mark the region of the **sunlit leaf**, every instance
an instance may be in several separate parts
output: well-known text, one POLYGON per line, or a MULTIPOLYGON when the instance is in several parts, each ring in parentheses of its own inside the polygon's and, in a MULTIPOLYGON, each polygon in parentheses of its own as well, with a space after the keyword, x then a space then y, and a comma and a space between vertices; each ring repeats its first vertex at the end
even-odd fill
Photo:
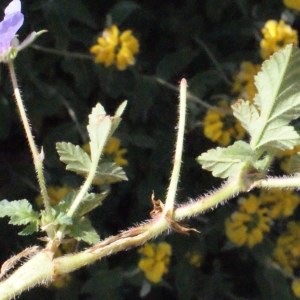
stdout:
POLYGON ((216 149, 212 149, 201 155, 196 160, 201 164, 203 168, 212 172, 213 176, 218 177, 225 178, 235 176, 241 169, 246 162, 252 162, 254 154, 249 144, 242 141, 237 141, 233 145, 226 148, 217 147, 216 149))
MULTIPOLYGON (((299 87, 300 57, 300 50, 295 46, 289 45, 277 52, 262 64, 262 69, 255 78, 255 82, 258 92, 254 99, 254 103, 260 110, 260 114, 259 118, 255 117, 248 126, 249 132, 252 137, 250 145, 254 148, 269 147, 278 148, 282 150, 291 149, 296 145, 300 143, 300 137, 293 127, 287 125, 290 121, 300 116, 300 91, 299 87)), ((249 121, 249 114, 254 110, 249 110, 245 119, 249 121)))
POLYGON ((241 99, 238 100, 238 101, 231 106, 232 107, 234 116, 239 120, 244 128, 251 134, 255 129, 256 123, 259 117, 259 112, 255 106, 248 101, 245 101, 241 99))
POLYGON ((67 170, 75 172, 78 174, 84 174, 88 173, 91 165, 91 161, 89 156, 81 147, 73 145, 72 143, 60 142, 56 144, 56 148, 62 162, 63 162, 67 165, 66 168, 67 170))
POLYGON ((87 127, 90 139, 90 145, 91 155, 92 161, 96 160, 98 161, 108 137, 111 129, 111 117, 107 116, 103 107, 99 102, 92 110, 92 112, 89 116, 89 124, 87 127))
POLYGON ((29 234, 37 230, 38 228, 39 217, 39 213, 34 211, 31 204, 27 200, 23 199, 24 200, 18 200, 10 201, 4 200, 0 201, 0 217, 8 216, 10 219, 9 223, 13 225, 24 225, 29 224, 32 226, 26 228, 21 234, 29 234))

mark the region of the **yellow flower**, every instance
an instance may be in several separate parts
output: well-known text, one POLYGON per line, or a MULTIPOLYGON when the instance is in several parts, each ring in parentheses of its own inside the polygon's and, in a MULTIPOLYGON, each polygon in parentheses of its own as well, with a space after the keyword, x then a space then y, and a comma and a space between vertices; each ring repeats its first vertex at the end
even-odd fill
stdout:
POLYGON ((294 293, 294 295, 298 298, 300 298, 300 279, 298 278, 296 279, 294 279, 292 283, 292 289, 294 293))
POLYGON ((272 189, 274 190, 267 191, 263 191, 260 196, 262 200, 262 204, 266 206, 268 209, 268 213, 271 218, 274 219, 282 218, 287 217, 293 214, 294 210, 296 209, 299 204, 300 200, 297 194, 293 193, 292 191, 288 190, 272 189))
POLYGON ((261 51, 261 55, 262 59, 267 59, 271 55, 277 51, 283 48, 288 44, 293 43, 298 46, 298 34, 296 30, 294 30, 287 24, 282 20, 278 22, 274 20, 270 20, 266 22, 265 26, 262 30, 263 38, 260 43, 261 51))
POLYGON ((289 8, 294 9, 300 11, 300 0, 285 0, 283 1, 285 5, 289 8))
POLYGON ((294 171, 291 164, 292 160, 291 161, 291 156, 299 152, 300 152, 300 145, 296 146, 291 150, 279 151, 277 155, 278 158, 280 158, 280 168, 287 173, 292 173, 290 172, 294 171))
MULTIPOLYGON (((226 115, 225 113, 211 109, 209 109, 205 117, 204 122, 204 133, 206 137, 222 146, 226 146, 230 144, 231 139, 238 140, 242 139, 245 134, 245 129, 241 126, 240 122, 231 115, 226 115)), ((226 101, 221 101, 219 104, 220 107, 224 109, 230 109, 226 101)))
POLYGON ((271 219, 268 215, 268 210, 261 207, 261 200, 254 195, 250 195, 248 199, 241 199, 239 205, 239 211, 233 213, 230 218, 226 219, 225 223, 226 233, 229 240, 230 240, 239 246, 246 245, 251 248, 256 244, 261 242, 263 239, 263 232, 270 232, 270 223, 271 219))
POLYGON ((282 233, 279 237, 276 244, 276 248, 274 249, 273 256, 274 260, 288 272, 288 273, 293 274, 293 269, 296 268, 298 269, 300 266, 300 224, 293 221, 288 223, 286 232, 282 233))
POLYGON ((115 64, 119 70, 125 70, 128 65, 134 65, 135 62, 134 55, 139 52, 139 45, 138 41, 132 34, 132 30, 127 30, 120 34, 118 27, 114 24, 112 27, 103 31, 102 36, 97 39, 98 44, 91 47, 90 50, 91 53, 96 55, 95 60, 96 63, 103 63, 106 68, 114 64, 115 64))
POLYGON ((195 267, 196 268, 200 268, 201 266, 201 265, 203 258, 201 254, 196 251, 192 251, 194 252, 188 252, 187 251, 186 256, 190 264, 191 265, 195 267))
POLYGON ((163 275, 168 272, 168 267, 172 253, 171 249, 171 245, 165 242, 163 242, 158 244, 150 243, 145 244, 138 252, 143 256, 138 263, 138 267, 144 272, 145 276, 149 281, 153 283, 157 283, 161 281, 163 275))
POLYGON ((127 151, 128 150, 124 148, 120 149, 120 147, 121 143, 119 139, 115 137, 111 137, 108 141, 104 149, 103 153, 113 158, 114 162, 119 166, 123 166, 128 165, 128 161, 127 160, 123 158, 123 156, 127 151))
MULTIPOLYGON (((50 204, 53 206, 57 205, 61 200, 63 198, 69 193, 73 190, 69 187, 65 185, 61 187, 57 186, 52 186, 48 187, 47 191, 50 199, 50 204)), ((41 206, 43 205, 43 201, 41 195, 39 195, 35 200, 37 204, 37 205, 41 206)))
POLYGON ((254 76, 257 74, 261 67, 260 65, 256 65, 251 63, 252 62, 242 62, 240 69, 240 71, 235 75, 233 77, 234 82, 232 92, 233 94, 237 94, 237 97, 245 100, 249 100, 252 104, 253 103, 253 99, 257 91, 256 87, 254 83, 254 76))

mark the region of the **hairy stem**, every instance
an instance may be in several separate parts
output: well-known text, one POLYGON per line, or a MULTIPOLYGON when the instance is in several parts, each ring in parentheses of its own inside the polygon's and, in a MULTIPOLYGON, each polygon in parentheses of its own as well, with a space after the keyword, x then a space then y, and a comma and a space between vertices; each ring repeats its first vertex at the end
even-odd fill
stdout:
POLYGON ((186 97, 187 83, 185 79, 182 79, 180 85, 180 94, 179 115, 178 128, 176 146, 173 169, 167 195, 163 213, 165 216, 168 212, 172 217, 174 206, 175 198, 177 190, 178 181, 180 173, 181 164, 183 148, 184 133, 185 127, 186 105, 186 97))
POLYGON ((8 63, 9 70, 13 87, 15 97, 17 105, 21 118, 27 138, 33 158, 33 160, 38 181, 45 208, 46 214, 51 216, 51 207, 48 195, 43 172, 43 163, 44 155, 43 150, 39 153, 33 137, 31 129, 22 98, 21 97, 20 91, 18 87, 16 75, 14 68, 13 62, 11 59, 8 63))

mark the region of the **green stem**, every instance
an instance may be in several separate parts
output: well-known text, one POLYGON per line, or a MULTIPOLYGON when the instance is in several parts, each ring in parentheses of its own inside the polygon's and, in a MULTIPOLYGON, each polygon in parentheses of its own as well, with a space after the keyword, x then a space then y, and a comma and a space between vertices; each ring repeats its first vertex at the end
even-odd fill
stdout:
POLYGON ((163 215, 169 213, 173 216, 174 203, 177 190, 178 181, 180 173, 181 164, 183 148, 183 144, 185 127, 186 105, 186 97, 187 83, 185 79, 182 79, 180 85, 180 94, 179 115, 178 128, 176 146, 175 154, 174 159, 174 163, 172 173, 165 204, 164 209, 163 215))
POLYGON ((278 178, 274 177, 270 177, 267 179, 258 181, 254 183, 253 187, 264 188, 270 189, 271 188, 276 188, 285 189, 283 188, 290 189, 296 189, 300 187, 300 177, 296 176, 294 177, 284 177, 278 178))
MULTIPOLYGON (((91 185, 96 173, 100 158, 101 155, 111 129, 111 121, 110 117, 106 116, 104 120, 102 122, 107 124, 108 125, 102 127, 106 129, 106 130, 101 133, 101 142, 98 146, 97 153, 95 153, 95 157, 92 157, 92 160, 90 169, 86 180, 85 181, 76 197, 73 201, 70 207, 67 212, 67 215, 71 218, 73 217, 76 211, 80 205, 82 201, 82 200, 87 193, 91 185)), ((66 227, 67 226, 63 225, 58 229, 56 236, 58 239, 59 243, 60 243, 64 236, 64 232, 66 227)), ((53 241, 52 240, 48 246, 48 248, 49 248, 53 247, 51 246, 53 241)))
POLYGON ((45 53, 47 53, 65 57, 79 59, 94 60, 94 56, 92 55, 79 53, 75 53, 66 51, 62 51, 54 49, 48 48, 34 44, 33 43, 30 47, 36 50, 41 51, 45 53))
POLYGON ((240 179, 230 181, 221 188, 213 193, 195 200, 195 201, 189 204, 184 205, 176 209, 174 219, 177 221, 181 220, 187 217, 190 217, 197 214, 202 213, 209 209, 215 208, 219 204, 226 200, 231 198, 237 195, 241 190, 241 186, 239 183, 240 179))
POLYGON ((42 197, 44 202, 45 210, 47 215, 51 215, 51 207, 49 198, 45 182, 43 171, 43 164, 44 154, 43 150, 39 153, 33 137, 29 121, 27 117, 25 108, 21 96, 18 86, 15 72, 13 62, 12 60, 9 60, 7 64, 8 64, 10 74, 12 82, 15 97, 17 105, 25 131, 27 138, 31 151, 39 185, 42 197))

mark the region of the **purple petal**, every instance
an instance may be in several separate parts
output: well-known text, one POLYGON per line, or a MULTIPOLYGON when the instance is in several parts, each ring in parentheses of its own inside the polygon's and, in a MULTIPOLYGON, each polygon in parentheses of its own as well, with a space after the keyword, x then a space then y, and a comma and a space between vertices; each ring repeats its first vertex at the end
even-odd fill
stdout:
POLYGON ((21 4, 20 0, 13 0, 6 8, 4 12, 5 12, 5 17, 10 14, 16 13, 17 12, 21 12, 21 4))
POLYGON ((22 13, 20 12, 21 8, 21 4, 19 0, 13 0, 7 7, 5 10, 5 15, 4 19, 0 24, 0 54, 1 54, 9 49, 10 45, 10 44, 16 33, 22 25, 24 21, 24 17, 22 13))

